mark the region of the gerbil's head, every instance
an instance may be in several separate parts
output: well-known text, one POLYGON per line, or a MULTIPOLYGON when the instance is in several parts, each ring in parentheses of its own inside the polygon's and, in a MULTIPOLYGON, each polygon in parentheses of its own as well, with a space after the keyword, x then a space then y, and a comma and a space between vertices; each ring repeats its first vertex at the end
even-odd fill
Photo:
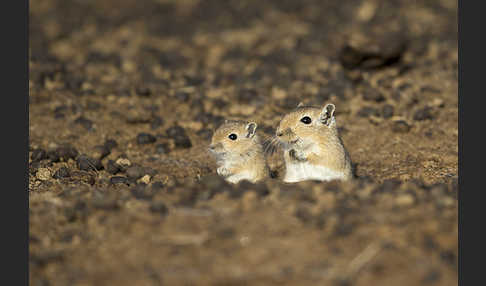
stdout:
POLYGON ((303 147, 310 144, 319 143, 325 138, 329 136, 335 136, 336 132, 336 123, 334 115, 335 105, 331 103, 326 105, 322 108, 310 106, 305 106, 300 102, 296 109, 283 117, 276 131, 276 136, 286 150, 287 149, 299 146, 303 147))
POLYGON ((254 148, 259 144, 258 137, 256 133, 257 124, 255 122, 235 121, 226 121, 213 134, 209 148, 209 151, 215 155, 219 159, 224 159, 232 156, 236 156, 247 152, 249 149, 254 148))

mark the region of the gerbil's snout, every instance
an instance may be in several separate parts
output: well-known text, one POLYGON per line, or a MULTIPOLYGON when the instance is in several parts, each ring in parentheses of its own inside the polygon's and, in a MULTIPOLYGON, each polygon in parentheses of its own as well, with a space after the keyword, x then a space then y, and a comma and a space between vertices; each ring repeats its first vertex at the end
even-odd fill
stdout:
POLYGON ((208 148, 209 151, 215 153, 219 152, 222 148, 222 144, 220 143, 216 143, 218 144, 210 144, 208 148))

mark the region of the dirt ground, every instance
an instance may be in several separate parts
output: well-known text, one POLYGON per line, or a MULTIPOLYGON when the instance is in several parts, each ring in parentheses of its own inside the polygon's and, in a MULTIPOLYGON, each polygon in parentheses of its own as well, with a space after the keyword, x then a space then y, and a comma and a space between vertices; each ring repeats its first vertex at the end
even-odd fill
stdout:
POLYGON ((30 0, 29 210, 30 285, 443 285, 458 285, 457 250, 458 83, 457 4, 454 0, 422 1, 394 0, 289 1, 193 0, 92 0, 86 1, 30 0), (350 182, 304 182, 286 185, 280 181, 285 168, 279 151, 267 158, 274 177, 256 185, 246 182, 231 186, 217 176, 215 163, 206 150, 213 131, 225 119, 249 119, 259 123, 258 132, 265 137, 272 136, 282 115, 296 107, 299 102, 320 106, 334 102, 340 134, 356 168, 356 179, 350 182))

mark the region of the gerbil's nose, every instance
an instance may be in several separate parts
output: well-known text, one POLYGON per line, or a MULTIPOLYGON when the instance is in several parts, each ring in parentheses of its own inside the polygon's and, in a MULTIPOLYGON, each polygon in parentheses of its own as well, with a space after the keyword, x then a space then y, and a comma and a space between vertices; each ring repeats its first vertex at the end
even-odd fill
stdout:
POLYGON ((210 146, 209 144, 209 150, 215 150, 215 145, 211 144, 210 146))
POLYGON ((283 134, 283 132, 279 131, 275 134, 279 137, 281 137, 283 134))

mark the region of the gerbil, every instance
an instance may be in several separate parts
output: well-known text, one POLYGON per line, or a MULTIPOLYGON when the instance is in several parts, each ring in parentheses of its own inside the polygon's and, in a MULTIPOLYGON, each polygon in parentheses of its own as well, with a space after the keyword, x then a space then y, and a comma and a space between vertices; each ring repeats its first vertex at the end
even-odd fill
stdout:
POLYGON ((352 178, 352 167, 350 158, 338 133, 336 122, 334 115, 335 108, 334 104, 326 104, 323 108, 308 106, 304 106, 301 102, 296 109, 283 117, 276 131, 276 136, 274 142, 282 146, 284 150, 284 157, 286 170, 284 182, 297 182, 307 180, 314 180, 327 181, 336 179, 345 180, 352 178))
POLYGON ((254 183, 269 176, 269 171, 266 162, 261 142, 259 137, 256 133, 257 124, 253 122, 235 121, 226 121, 213 134, 209 148, 210 152, 215 156, 218 166, 217 173, 225 178, 227 181, 235 184, 242 180, 247 180, 254 183))

